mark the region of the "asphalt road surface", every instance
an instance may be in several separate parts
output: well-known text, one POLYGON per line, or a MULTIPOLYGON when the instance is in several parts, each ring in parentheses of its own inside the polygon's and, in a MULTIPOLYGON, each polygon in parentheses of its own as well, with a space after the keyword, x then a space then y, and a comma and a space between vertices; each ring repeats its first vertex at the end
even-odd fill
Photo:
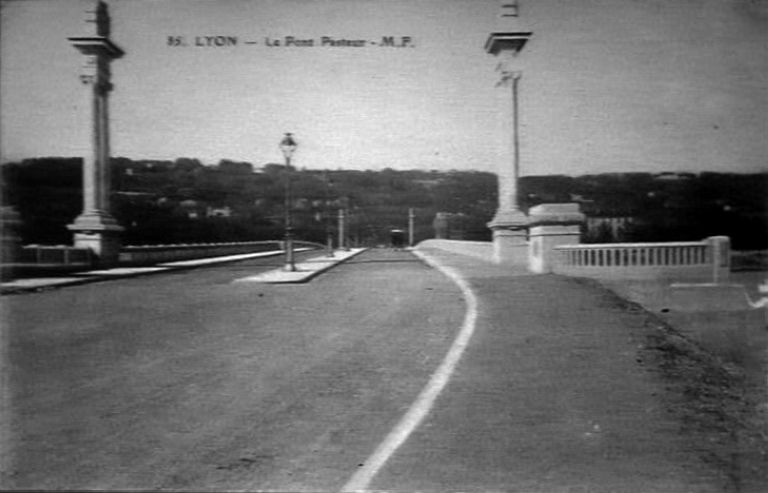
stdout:
POLYGON ((451 281, 407 252, 369 251, 303 285, 267 285, 232 281, 281 264, 276 258, 70 287, 53 291, 4 297, 6 329, 4 424, 2 488, 230 490, 331 491, 340 489, 408 408, 448 349, 465 315, 461 293, 451 281))
POLYGON ((5 308, 3 385, 2 488, 337 491, 343 488, 392 491, 659 492, 767 492, 765 433, 759 403, 733 367, 728 368, 649 314, 593 283, 551 275, 535 276, 463 256, 420 248, 461 274, 466 299, 457 284, 405 251, 371 250, 301 285, 267 285, 235 281, 281 264, 279 257, 0 298, 5 308), (473 327, 459 359, 428 407, 415 406, 454 350, 466 327, 473 327), (425 412, 404 435, 398 431, 415 408, 425 412))

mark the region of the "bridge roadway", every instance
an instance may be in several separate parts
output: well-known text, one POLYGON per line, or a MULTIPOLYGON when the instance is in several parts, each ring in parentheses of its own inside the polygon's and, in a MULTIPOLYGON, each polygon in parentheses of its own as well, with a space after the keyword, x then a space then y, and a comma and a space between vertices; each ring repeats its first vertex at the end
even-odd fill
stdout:
MULTIPOLYGON (((282 286, 233 281, 280 265, 279 257, 3 297, 6 322, 4 421, 2 488, 339 491, 361 468, 408 410, 446 354, 465 318, 465 304, 458 286, 408 252, 372 249, 306 283, 282 286)), ((676 411, 686 408, 679 382, 667 381, 654 368, 653 354, 643 348, 652 329, 644 312, 630 309, 596 287, 552 276, 527 276, 457 256, 441 256, 468 280, 480 306, 475 331, 453 373, 426 417, 372 475, 351 483, 364 489, 415 491, 723 491, 734 486, 729 443, 719 444, 728 454, 708 451, 730 436, 703 431, 692 437, 680 420, 698 415, 676 411)))
POLYGON ((408 253, 383 250, 361 255, 306 284, 274 285, 232 281, 280 266, 281 257, 76 286, 44 292, 2 297, 6 310, 10 398, 2 415, 10 420, 10 440, 4 440, 4 488, 129 489, 218 489, 337 490, 376 446, 442 359, 465 312, 459 290, 446 278, 408 253))

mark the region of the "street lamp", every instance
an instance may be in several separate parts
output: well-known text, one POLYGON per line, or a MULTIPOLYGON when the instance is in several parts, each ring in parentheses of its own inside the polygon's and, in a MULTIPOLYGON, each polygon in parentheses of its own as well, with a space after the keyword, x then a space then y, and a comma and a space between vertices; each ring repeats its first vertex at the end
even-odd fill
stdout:
POLYGON ((291 216, 291 158, 297 147, 297 143, 293 138, 291 133, 286 133, 279 146, 285 158, 286 168, 285 199, 285 271, 296 271, 293 248, 293 236, 291 216))
POLYGON ((330 192, 331 182, 327 171, 323 174, 325 186, 325 194, 323 208, 323 219, 326 237, 326 257, 334 257, 333 246, 333 240, 330 223, 328 222, 332 220, 328 209, 330 198, 330 192))

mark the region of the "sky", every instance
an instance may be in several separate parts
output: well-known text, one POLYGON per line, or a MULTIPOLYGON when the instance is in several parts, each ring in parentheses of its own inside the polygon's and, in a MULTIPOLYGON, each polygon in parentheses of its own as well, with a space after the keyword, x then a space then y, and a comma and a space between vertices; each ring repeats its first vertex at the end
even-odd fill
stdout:
MULTIPOLYGON (((498 100, 496 58, 483 50, 490 31, 531 30, 534 36, 515 60, 523 74, 520 84, 521 175, 578 174, 609 172, 718 171, 751 172, 768 170, 768 0, 520 0, 518 19, 500 19, 498 0, 109 0, 113 40, 127 55, 111 63, 114 88, 110 98, 111 155, 140 159, 197 158, 208 165, 226 159, 262 164, 283 161, 278 144, 284 132, 292 132, 299 144, 293 164, 307 169, 417 169, 497 171, 505 166, 498 100), (322 37, 365 41, 365 46, 321 46, 322 37), (236 38, 234 46, 208 46, 205 36, 236 38), (313 46, 285 46, 287 36, 312 41, 313 46), (382 37, 393 36, 397 46, 382 46, 382 37)), ((89 136, 88 94, 78 78, 83 58, 66 39, 84 33, 86 2, 79 0, 2 0, 0 7, 0 157, 3 162, 42 156, 83 156, 89 136)))

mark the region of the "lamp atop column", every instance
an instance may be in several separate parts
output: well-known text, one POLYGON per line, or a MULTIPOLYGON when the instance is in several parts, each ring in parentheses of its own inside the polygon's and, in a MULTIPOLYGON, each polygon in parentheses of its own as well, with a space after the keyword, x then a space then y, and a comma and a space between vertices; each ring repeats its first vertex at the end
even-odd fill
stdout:
POLYGON ((119 58, 125 54, 123 50, 110 40, 110 20, 106 4, 101 0, 91 6, 91 10, 87 10, 85 23, 86 29, 83 36, 68 37, 68 40, 82 53, 86 55, 100 55, 110 59, 119 58))
POLYGON ((285 137, 281 141, 279 145, 281 150, 283 154, 286 159, 290 159, 295 151, 298 145, 296 141, 292 138, 292 133, 285 133, 285 137))
POLYGON ((522 50, 522 49, 531 36, 533 32, 496 32, 491 33, 485 44, 485 49, 487 53, 495 55, 502 51, 507 51, 515 53, 515 54, 522 50))
POLYGON ((485 49, 488 54, 497 55, 501 53, 508 56, 514 56, 521 51, 533 33, 524 26, 519 16, 520 10, 517 0, 497 0, 499 9, 494 28, 486 42, 485 49))

